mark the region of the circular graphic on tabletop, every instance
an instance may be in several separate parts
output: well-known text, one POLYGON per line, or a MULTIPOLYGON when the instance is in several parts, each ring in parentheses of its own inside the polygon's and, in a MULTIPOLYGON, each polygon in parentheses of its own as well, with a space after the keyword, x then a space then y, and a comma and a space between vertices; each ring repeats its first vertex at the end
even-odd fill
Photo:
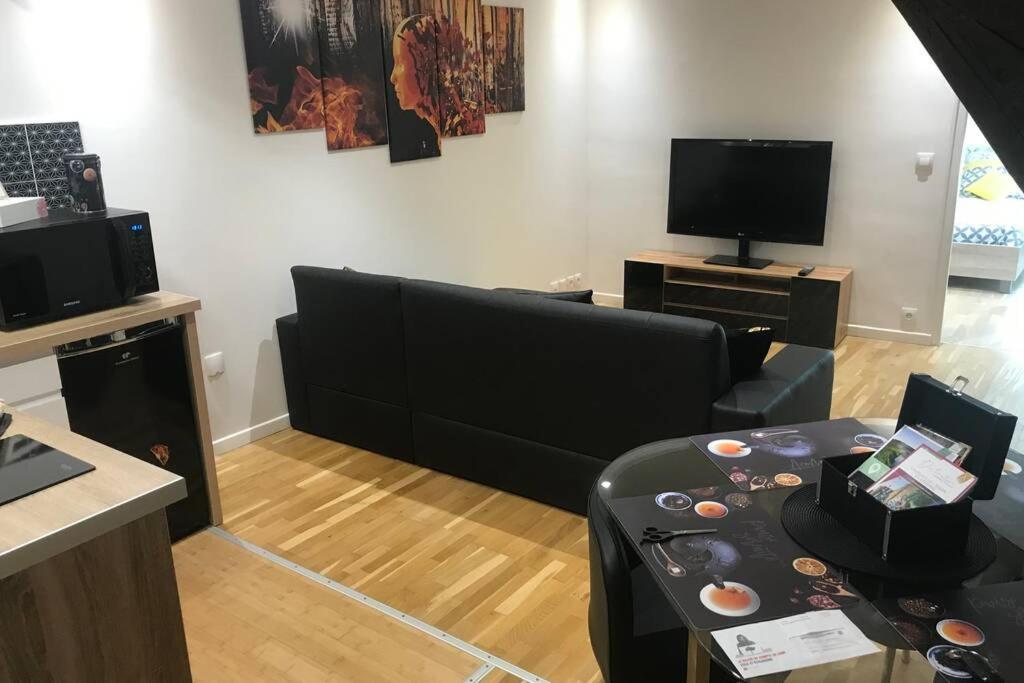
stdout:
POLYGON ((700 592, 700 600, 707 609, 720 615, 730 617, 741 617, 753 614, 760 608, 760 599, 757 593, 745 585, 729 581, 723 581, 724 588, 719 588, 712 584, 706 585, 700 592))
POLYGON ((824 576, 827 572, 827 568, 825 564, 816 559, 803 557, 795 559, 792 564, 794 569, 798 572, 807 576, 816 577, 824 576))
POLYGON ((703 498, 712 498, 718 494, 719 488, 715 486, 710 486, 696 489, 692 489, 690 492, 694 495, 703 498))
POLYGON ((859 446, 868 448, 873 451, 879 449, 886 443, 886 439, 878 435, 871 433, 866 433, 855 436, 854 440, 859 446))
POLYGON ((781 473, 775 475, 774 480, 776 484, 785 487, 795 487, 801 485, 803 482, 802 478, 797 475, 789 473, 781 473))
POLYGON ((684 494, 676 492, 665 492, 656 496, 655 501, 658 506, 666 510, 673 511, 683 511, 688 509, 692 506, 693 502, 691 498, 684 494))
POLYGON ((748 456, 752 450, 744 443, 740 441, 732 439, 719 439, 709 443, 708 448, 712 453, 718 456, 728 458, 739 458, 748 456))
POLYGON ((775 455, 790 458, 799 458, 811 456, 816 450, 816 445, 813 440, 797 431, 796 430, 770 430, 753 432, 752 436, 762 442, 759 448, 775 455))
POLYGON ((981 629, 968 622, 956 619, 946 619, 936 624, 936 632, 946 641, 962 647, 977 647, 985 642, 985 634, 981 629))
POLYGON ((922 624, 907 617, 894 617, 890 622, 894 629, 908 641, 913 646, 919 648, 925 645, 930 641, 931 637, 929 629, 922 624))
POLYGON ((945 608, 939 604, 923 598, 898 598, 897 603, 901 610, 912 616, 920 618, 933 619, 941 617, 945 612, 945 608))
POLYGON ((749 508, 753 503, 752 497, 744 493, 730 493, 725 496, 724 501, 736 509, 741 510, 749 508))
POLYGON ((702 501, 693 508, 699 516, 710 519, 721 519, 728 515, 728 507, 721 503, 714 501, 702 501))
POLYGON ((1016 475, 1021 474, 1022 470, 1022 466, 1018 463, 1012 460, 1007 459, 1004 463, 1002 470, 1002 475, 1016 475))
POLYGON ((700 536, 698 537, 676 537, 664 545, 668 547, 662 549, 667 560, 680 567, 687 573, 698 574, 702 573, 722 575, 728 575, 739 566, 742 556, 737 548, 730 543, 710 536, 700 536))
POLYGON ((928 650, 927 659, 934 668, 942 674, 959 679, 973 679, 973 674, 962 658, 963 649, 955 646, 943 645, 937 645, 928 650))

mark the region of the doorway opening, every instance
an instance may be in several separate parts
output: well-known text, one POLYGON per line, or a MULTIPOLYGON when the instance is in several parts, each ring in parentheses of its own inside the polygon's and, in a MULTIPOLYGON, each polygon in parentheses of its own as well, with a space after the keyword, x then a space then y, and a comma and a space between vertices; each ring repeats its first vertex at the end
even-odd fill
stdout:
POLYGON ((1010 351, 1024 352, 1024 288, 1021 275, 1024 270, 1024 195, 974 121, 968 117, 959 177, 949 277, 943 320, 942 342, 1010 351))

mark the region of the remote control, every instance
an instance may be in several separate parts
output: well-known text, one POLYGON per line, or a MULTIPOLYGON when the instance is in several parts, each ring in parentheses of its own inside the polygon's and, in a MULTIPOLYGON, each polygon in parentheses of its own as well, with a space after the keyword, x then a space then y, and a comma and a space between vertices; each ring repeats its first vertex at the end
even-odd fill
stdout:
POLYGON ((806 277, 812 273, 815 270, 815 266, 807 266, 800 270, 798 274, 801 277, 806 277))

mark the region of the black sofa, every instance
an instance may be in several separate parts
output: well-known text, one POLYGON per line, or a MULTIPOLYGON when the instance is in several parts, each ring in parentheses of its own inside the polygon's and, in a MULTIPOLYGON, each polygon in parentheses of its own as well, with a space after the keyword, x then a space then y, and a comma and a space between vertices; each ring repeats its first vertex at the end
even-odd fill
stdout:
POLYGON ((324 268, 297 266, 292 269, 298 312, 277 321, 290 420, 294 428, 519 494, 584 515, 588 494, 599 473, 613 458, 643 443, 712 431, 828 419, 834 370, 832 352, 788 346, 751 378, 738 383, 731 382, 725 333, 717 323, 689 318, 602 307, 520 294, 324 268))

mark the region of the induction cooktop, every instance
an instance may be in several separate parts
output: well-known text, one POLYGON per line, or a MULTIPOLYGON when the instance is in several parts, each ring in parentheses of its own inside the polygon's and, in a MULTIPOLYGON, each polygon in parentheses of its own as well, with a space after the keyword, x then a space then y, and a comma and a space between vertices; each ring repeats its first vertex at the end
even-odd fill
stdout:
POLYGON ((0 439, 0 506, 94 470, 94 466, 33 439, 20 435, 0 439))

